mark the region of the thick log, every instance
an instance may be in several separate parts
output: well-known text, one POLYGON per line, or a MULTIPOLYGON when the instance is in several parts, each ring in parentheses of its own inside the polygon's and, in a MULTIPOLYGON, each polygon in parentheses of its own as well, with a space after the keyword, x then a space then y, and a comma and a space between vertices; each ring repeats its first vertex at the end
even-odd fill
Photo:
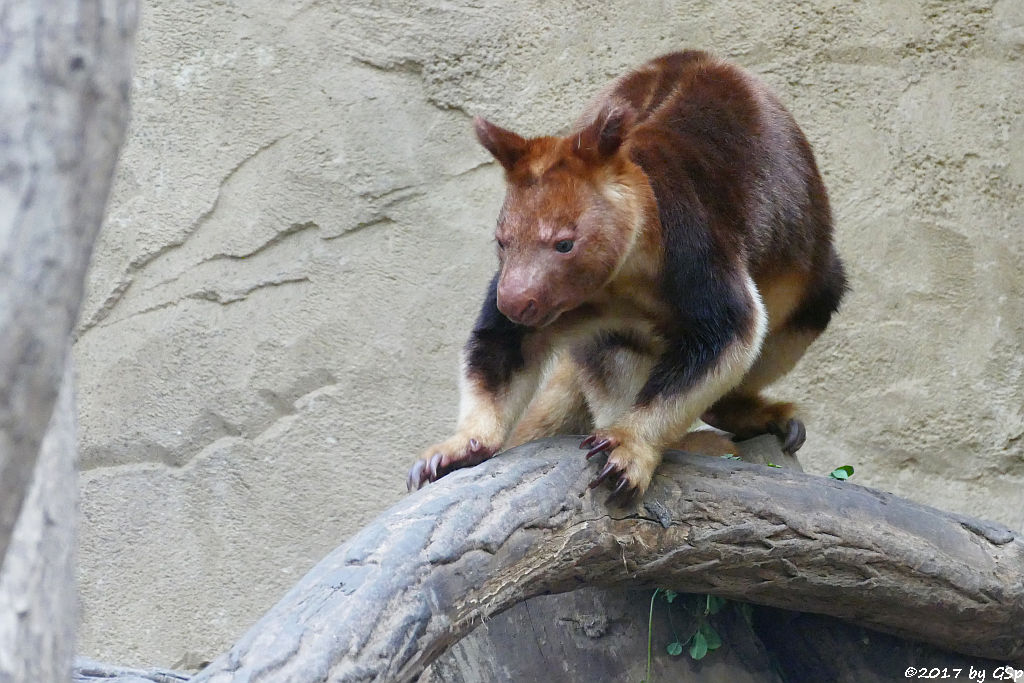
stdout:
MULTIPOLYGON (((564 683, 644 680, 712 683, 781 682, 773 667, 774 658, 747 622, 732 609, 714 619, 724 645, 699 663, 686 656, 669 656, 665 647, 677 637, 688 639, 696 623, 693 615, 679 609, 685 601, 681 598, 672 606, 659 594, 651 611, 652 591, 627 585, 610 587, 586 587, 568 592, 533 597, 487 619, 436 659, 425 671, 420 683, 463 683, 550 680, 554 671, 564 683), (649 671, 646 654, 650 644, 652 654, 649 671)), ((779 440, 767 434, 734 446, 746 462, 777 465, 802 470, 797 458, 782 452, 779 440)))
MULTIPOLYGON (((419 683, 463 683, 550 680, 553 672, 565 683, 643 680, 712 683, 823 681, 855 683, 904 679, 909 664, 956 671, 983 670, 994 674, 1000 663, 961 655, 917 642, 857 627, 836 618, 757 606, 749 610, 750 621, 740 617, 740 603, 729 603, 724 611, 710 619, 724 644, 701 661, 693 661, 685 651, 676 657, 667 652, 669 642, 688 639, 699 619, 679 604, 692 606, 694 602, 679 595, 671 606, 660 592, 650 613, 652 591, 625 587, 602 588, 590 587, 565 593, 534 597, 488 619, 452 646, 427 668, 419 683), (645 653, 651 649, 649 669, 645 653)), ((736 445, 745 461, 802 470, 797 459, 782 452, 777 438, 765 435, 736 445)))
POLYGON ((72 332, 83 296, 84 278, 106 203, 115 163, 127 120, 132 41, 136 23, 136 0, 1 0, 0 5, 0 299, 0 568, 6 556, 10 535, 18 518, 58 392, 72 332))
POLYGON ((486 618, 532 596, 572 590, 583 585, 661 586, 838 617, 864 626, 972 655, 1019 663, 1024 659, 1024 539, 999 525, 944 512, 854 484, 741 462, 679 453, 669 454, 645 500, 629 510, 606 508, 606 491, 589 492, 586 487, 597 464, 583 462, 575 439, 568 437, 527 444, 471 469, 459 471, 401 501, 316 566, 230 650, 199 674, 194 681, 327 680, 414 680, 437 655, 486 618))

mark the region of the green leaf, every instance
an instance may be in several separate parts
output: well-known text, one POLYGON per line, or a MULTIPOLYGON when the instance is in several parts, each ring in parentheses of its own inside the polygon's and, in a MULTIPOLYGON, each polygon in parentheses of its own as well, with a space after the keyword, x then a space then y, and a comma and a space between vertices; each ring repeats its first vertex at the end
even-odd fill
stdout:
POLYGON ((666 648, 667 653, 672 656, 677 656, 681 654, 683 650, 683 645, 678 640, 669 644, 666 648))
POLYGON ((741 460, 741 458, 734 454, 725 454, 720 456, 721 458, 731 460, 737 460, 737 461, 741 460))
POLYGON ((700 630, 706 641, 708 651, 718 649, 723 644, 720 636, 711 624, 706 622, 701 625, 700 630))
POLYGON ((767 466, 775 468, 782 468, 782 466, 771 462, 766 462, 767 466))
POLYGON ((669 589, 665 589, 664 594, 665 598, 668 603, 672 603, 678 594, 677 592, 669 589))
POLYGON ((699 631, 693 636, 689 650, 689 653, 692 659, 699 660, 703 658, 708 652, 708 647, 706 637, 699 631))
POLYGON ((713 615, 718 613, 726 603, 726 600, 720 597, 712 595, 708 595, 706 601, 705 614, 709 615, 713 615))
POLYGON ((854 474, 854 467, 847 465, 835 469, 830 473, 829 477, 839 480, 845 480, 854 474))

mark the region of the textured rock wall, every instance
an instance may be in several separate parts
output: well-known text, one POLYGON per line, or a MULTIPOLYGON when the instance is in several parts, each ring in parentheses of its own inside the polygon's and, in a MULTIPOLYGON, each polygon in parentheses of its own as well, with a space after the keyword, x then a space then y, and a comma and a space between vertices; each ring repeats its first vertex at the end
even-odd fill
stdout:
POLYGON ((1017 0, 730 2, 371 2, 151 0, 142 14, 133 118, 75 349, 79 372, 82 472, 82 654, 129 664, 190 667, 222 650, 324 554, 403 494, 404 471, 420 448, 444 435, 455 417, 457 354, 495 261, 490 233, 502 194, 500 172, 473 140, 468 119, 477 112, 530 135, 559 131, 606 80, 651 56, 682 47, 708 47, 747 66, 773 84, 810 137, 830 190, 854 291, 831 329, 775 393, 803 402, 810 434, 802 459, 812 473, 852 463, 859 481, 942 507, 1024 527, 1024 135, 1024 4, 1017 0))

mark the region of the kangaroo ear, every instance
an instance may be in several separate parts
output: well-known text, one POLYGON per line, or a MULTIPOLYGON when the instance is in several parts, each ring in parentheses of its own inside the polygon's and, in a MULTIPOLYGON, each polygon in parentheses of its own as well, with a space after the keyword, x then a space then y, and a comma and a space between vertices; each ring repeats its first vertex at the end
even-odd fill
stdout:
POLYGON ((611 106, 603 108, 591 123, 578 134, 575 149, 576 153, 585 160, 598 162, 606 160, 612 156, 619 150, 635 119, 635 113, 627 107, 621 106, 611 106))
POLYGON ((477 137, 481 145, 489 151, 502 165, 505 169, 511 171, 517 161, 523 157, 527 150, 528 143, 526 139, 513 132, 500 127, 477 115, 474 119, 474 126, 477 137))

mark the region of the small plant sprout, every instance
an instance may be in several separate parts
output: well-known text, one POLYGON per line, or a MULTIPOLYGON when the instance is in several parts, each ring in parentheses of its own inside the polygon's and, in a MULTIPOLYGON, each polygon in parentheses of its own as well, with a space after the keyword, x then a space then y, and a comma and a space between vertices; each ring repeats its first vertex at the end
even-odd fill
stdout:
MULTIPOLYGON (((663 590, 659 588, 654 590, 651 598, 649 614, 648 633, 647 660, 646 670, 644 678, 640 683, 651 683, 650 672, 651 672, 652 650, 653 618, 653 612, 656 596, 663 590)), ((675 592, 673 592, 673 599, 675 596, 675 592)))
POLYGON ((692 638, 689 652, 691 657, 695 660, 700 660, 710 651, 717 649, 722 646, 722 641, 716 630, 706 621, 701 621, 697 631, 692 638))
MULTIPOLYGON (((707 618, 720 612, 728 603, 725 599, 711 595, 688 595, 684 609, 696 618, 696 629, 685 641, 678 636, 672 616, 673 608, 669 608, 668 617, 674 640, 666 645, 666 652, 671 656, 680 656, 687 646, 690 657, 695 660, 700 660, 710 652, 722 647, 722 639, 707 618)), ((663 591, 666 602, 671 603, 679 596, 677 592, 669 590, 663 591)), ((650 658, 650 645, 648 655, 650 658)))
POLYGON ((727 602, 724 598, 712 595, 706 595, 706 604, 704 612, 705 616, 717 614, 725 606, 727 602))

